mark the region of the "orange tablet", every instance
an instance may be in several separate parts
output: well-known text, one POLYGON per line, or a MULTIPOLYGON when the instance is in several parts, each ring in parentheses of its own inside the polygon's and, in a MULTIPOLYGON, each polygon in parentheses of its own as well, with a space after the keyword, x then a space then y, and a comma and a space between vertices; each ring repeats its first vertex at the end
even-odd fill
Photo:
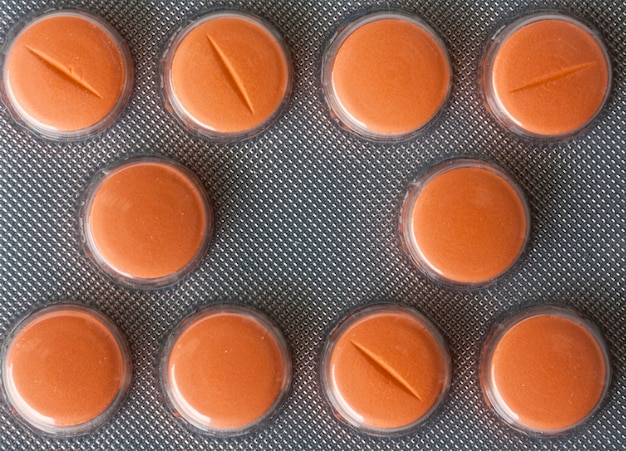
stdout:
POLYGON ((214 138, 231 139, 248 137, 265 129, 284 107, 291 89, 292 80, 290 60, 283 40, 275 29, 258 17, 239 12, 223 11, 205 16, 189 24, 176 35, 170 45, 162 62, 163 80, 167 105, 180 120, 191 129, 214 138))
POLYGON ((476 287, 491 283, 513 266, 523 251, 528 238, 530 227, 530 214, 524 195, 512 178, 495 166, 484 161, 471 159, 453 159, 435 166, 424 176, 411 185, 404 204, 401 219, 401 227, 405 246, 411 258, 423 272, 437 280, 453 286, 476 287))
POLYGON ((421 130, 435 118, 442 108, 450 92, 452 69, 444 44, 431 28, 419 19, 405 14, 390 12, 381 12, 364 16, 343 28, 332 41, 325 55, 322 72, 324 92, 332 113, 350 130, 368 138, 384 140, 406 139, 421 130))
POLYGON ((174 161, 159 157, 140 157, 125 161, 101 172, 89 187, 83 214, 83 231, 87 253, 98 266, 117 281, 135 287, 147 288, 164 286, 177 281, 191 270, 203 256, 212 233, 213 215, 205 190, 195 175, 174 161))
POLYGON ((18 416, 29 425, 40 431, 59 436, 80 434, 89 432, 106 422, 113 415, 127 391, 131 376, 131 366, 129 353, 121 333, 108 319, 96 311, 86 307, 70 304, 60 304, 37 311, 26 318, 11 333, 4 348, 2 359, 2 370, 3 384, 7 399, 18 416))
POLYGON ((525 136, 546 139, 561 139, 571 137, 587 126, 599 113, 606 101, 610 91, 611 79, 611 65, 605 46, 597 33, 584 23, 567 15, 555 13, 541 13, 520 19, 506 27, 495 36, 484 61, 484 91, 488 105, 498 120, 513 131, 525 136))
POLYGON ((115 30, 98 18, 81 11, 69 10, 59 10, 38 17, 24 26, 11 41, 7 49, 3 70, 4 92, 7 102, 15 116, 26 125, 40 134, 57 139, 84 137, 98 132, 109 126, 120 113, 129 97, 132 87, 133 68, 130 54, 124 42, 115 30))
POLYGON ((517 314, 499 326, 486 343, 481 358, 481 383, 487 401, 502 418, 516 428, 529 433, 541 435, 555 435, 576 427, 588 419, 599 406, 608 389, 610 378, 610 365, 606 346, 596 329, 574 312, 563 308, 547 306, 528 309, 517 314))
POLYGON ((213 435, 234 435, 246 432, 265 421, 274 413, 286 396, 291 380, 291 361, 285 340, 280 332, 265 316, 254 310, 243 307, 221 305, 203 309, 184 320, 171 336, 162 359, 162 382, 169 401, 178 415, 196 429, 213 435))
POLYGON ((424 422, 441 403, 448 388, 450 377, 450 360, 443 338, 430 321, 413 309, 392 305, 379 305, 364 309, 348 317, 333 332, 325 348, 322 367, 322 382, 324 391, 332 407, 345 422, 362 431, 377 435, 387 435, 406 432, 424 422))

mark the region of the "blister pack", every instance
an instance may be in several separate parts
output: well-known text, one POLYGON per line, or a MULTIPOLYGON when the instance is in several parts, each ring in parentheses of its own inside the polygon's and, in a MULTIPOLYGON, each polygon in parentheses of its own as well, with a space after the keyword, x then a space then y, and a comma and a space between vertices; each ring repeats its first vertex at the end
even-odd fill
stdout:
POLYGON ((0 127, 0 449, 125 449, 310 449, 314 450, 427 449, 621 449, 626 447, 626 43, 626 8, 621 1, 299 1, 28 1, 0 1, 1 88, 0 127))

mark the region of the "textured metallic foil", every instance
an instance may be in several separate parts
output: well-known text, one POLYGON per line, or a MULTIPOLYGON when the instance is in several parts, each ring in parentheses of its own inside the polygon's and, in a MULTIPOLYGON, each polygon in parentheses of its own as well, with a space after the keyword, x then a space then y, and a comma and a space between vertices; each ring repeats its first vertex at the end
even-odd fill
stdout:
POLYGON ((292 97, 276 123, 256 137, 244 141, 216 143, 189 133, 166 111, 161 93, 158 64, 168 40, 187 20, 213 5, 209 1, 65 1, 0 1, 0 41, 5 44, 16 24, 52 5, 83 7, 112 24, 129 44, 137 78, 128 106, 111 128, 93 138, 65 143, 42 139, 18 125, 4 105, 0 109, 0 338, 4 338, 17 320, 34 308, 66 300, 92 305, 110 317, 129 339, 135 371, 129 396, 112 420, 90 435, 65 439, 39 436, 16 419, 5 401, 0 403, 0 448, 8 450, 45 449, 164 449, 528 449, 623 449, 626 445, 626 8, 622 0, 549 2, 433 1, 360 2, 354 1, 224 1, 218 5, 248 10, 268 20, 283 34, 292 54, 295 76, 292 97), (89 263, 82 250, 78 221, 81 198, 95 172, 130 154, 148 153, 167 155, 192 169, 204 183, 216 209, 216 231, 207 255, 188 277, 175 286, 157 291, 130 290, 111 282, 89 263), (167 409, 159 384, 158 365, 166 335, 188 314, 204 304, 235 303, 254 307, 266 313, 282 329, 293 354, 294 374, 292 390, 283 406, 270 421, 247 435, 219 440, 192 432, 167 409), (478 355, 490 326, 521 306, 550 303, 574 307, 597 325, 608 343, 614 374, 607 398, 596 415, 576 431, 554 439, 534 439, 508 428, 487 408, 479 388, 478 355), (429 316, 447 338, 453 361, 452 386, 438 413, 416 431, 399 437, 378 438, 360 434, 334 418, 320 388, 319 355, 330 330, 352 309, 382 300, 412 306, 429 316), (331 118, 320 87, 322 53, 333 33, 358 11, 391 7, 419 15, 437 30, 450 52, 454 72, 452 94, 440 118, 423 134, 399 144, 371 143, 342 130, 331 118), (612 94, 598 119, 583 133, 570 141, 546 144, 517 137, 500 127, 484 107, 479 88, 479 65, 485 44, 497 29, 518 16, 546 6, 571 12, 593 24, 604 37, 614 68, 612 94), (398 231, 398 216, 408 184, 423 169, 445 157, 473 154, 491 159, 515 177, 527 195, 532 213, 531 240, 518 266, 496 285, 472 291, 452 290, 436 285, 417 271, 402 251, 398 231))

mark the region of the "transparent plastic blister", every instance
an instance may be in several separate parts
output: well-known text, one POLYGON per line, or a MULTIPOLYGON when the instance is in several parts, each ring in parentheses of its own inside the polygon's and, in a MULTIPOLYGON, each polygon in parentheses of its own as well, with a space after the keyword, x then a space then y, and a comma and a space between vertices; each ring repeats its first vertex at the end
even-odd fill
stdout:
MULTIPOLYGON (((20 412, 6 390, 13 373, 2 367, 4 395, 0 403, 0 449, 274 449, 348 450, 399 449, 622 449, 626 443, 626 377, 618 370, 626 365, 625 319, 624 187, 626 31, 621 2, 613 0, 569 2, 563 11, 539 10, 502 1, 398 2, 393 5, 351 2, 244 1, 215 7, 187 1, 119 2, 108 0, 52 8, 40 0, 0 1, 0 39, 4 71, 12 42, 31 24, 48 15, 69 14, 110 33, 127 67, 120 101, 101 124, 62 133, 31 124, 12 105, 4 82, 0 121, 0 334, 5 358, 27 315, 60 299, 72 299, 113 320, 117 328, 102 320, 116 339, 128 341, 120 399, 75 428, 34 422, 32 412, 20 412), (510 341, 517 326, 538 312, 571 325, 591 341, 600 371, 595 394, 578 418, 560 425, 530 425, 511 402, 505 384, 489 376, 507 357, 498 346, 510 341), (551 93, 601 70, 598 100, 579 124, 557 132, 525 128, 490 90, 486 74, 498 71, 497 56, 515 34, 546 19, 582 31, 583 41, 596 45, 598 58, 575 60, 565 51, 563 66, 550 66, 548 56, 510 72, 524 80, 507 89, 510 96, 551 93), (432 109, 418 121, 397 129, 369 127, 332 83, 343 58, 343 89, 359 89, 362 81, 417 42, 425 43, 437 63, 417 75, 434 75, 432 109), (264 53, 247 47, 242 24, 274 52, 273 75, 244 66, 264 53), (227 108, 259 121, 228 129, 197 116, 190 99, 219 112, 212 120, 241 123, 227 108), (232 355, 242 339, 250 339, 238 363, 225 371, 207 361, 211 357, 232 355), (206 77, 207 66, 222 83, 212 99, 193 85, 194 77, 206 77), (274 105, 263 113, 259 96, 271 80, 280 82, 274 105), (360 335, 368 319, 401 319, 378 334, 360 335), (449 182, 464 200, 457 202, 446 196, 427 196, 449 182), (254 381, 232 401, 225 395, 242 380, 254 381), (353 45, 367 48, 352 61, 341 53, 353 45), (197 46, 178 67, 176 57, 187 43, 197 46), (256 391, 253 385, 272 373, 271 389, 256 391), (210 321, 221 316, 237 320, 221 330, 210 321), (201 347, 190 345, 193 331, 207 333, 201 347), (149 212, 121 217, 131 203, 149 212), (359 33, 375 29, 379 35, 359 43, 359 33), (177 188, 162 183, 168 174, 180 182, 177 188), (264 359, 262 349, 270 343, 274 358, 264 359), (253 361, 274 362, 266 373, 253 361), (434 373, 424 366, 429 359, 440 364, 434 373), (447 248, 453 258, 436 261, 447 248), (433 389, 419 375, 432 375, 433 389), (145 228, 148 217, 162 225, 145 228), (129 203, 136 186, 144 190, 129 203), (169 209, 180 201, 190 208, 169 209), (417 336, 431 345, 414 345, 417 336)), ((42 45, 25 51, 54 80, 95 101, 104 91, 78 61, 68 62, 42 45)), ((391 99, 391 86, 418 90, 429 83, 400 69, 399 84, 384 82, 371 91, 376 99, 391 99)), ((522 363, 549 350, 537 332, 531 352, 521 351, 507 362, 522 363)), ((569 377, 546 378, 576 399, 589 390, 571 389, 569 377)), ((398 91, 409 117, 422 101, 398 91)), ((576 115, 574 105, 540 123, 576 115)), ((397 118, 375 106, 378 122, 397 118)), ((544 55, 549 46, 530 47, 529 56, 544 55)), ((514 367, 516 378, 535 372, 514 367)), ((566 100, 584 101, 583 90, 566 100)), ((535 399, 526 390, 518 390, 524 400, 535 399)))
POLYGON ((487 161, 473 158, 454 158, 436 164, 424 171, 421 177, 411 183, 405 197, 400 220, 400 232, 403 247, 414 264, 426 275, 445 286, 457 288, 477 288, 487 286, 494 283, 514 267, 522 255, 529 239, 531 227, 531 215, 525 195, 517 183, 499 167, 487 161))
POLYGON ((96 266, 116 282, 134 288, 158 288, 173 284, 190 273, 205 255, 213 233, 214 219, 212 206, 205 189, 194 173, 173 160, 154 155, 142 155, 127 158, 100 171, 93 179, 85 191, 79 222, 85 253, 96 266))
POLYGON ((194 19, 172 37, 160 63, 162 89, 167 109, 190 130, 215 140, 228 141, 248 138, 260 133, 271 125, 281 113, 289 100, 293 82, 292 65, 289 51, 282 37, 277 30, 264 19, 245 11, 215 9, 194 19))
POLYGON ((170 335, 163 350, 160 366, 161 384, 164 395, 174 414, 193 430, 219 437, 230 437, 248 433, 268 421, 282 405, 291 385, 292 366, 290 353, 282 333, 266 316, 248 307, 223 304, 205 307, 184 319, 170 335))
POLYGON ((42 136, 58 141, 78 140, 88 138, 102 132, 113 124, 126 106, 132 90, 134 78, 133 62, 127 45, 116 30, 103 20, 92 13, 79 9, 66 8, 49 10, 31 16, 14 28, 3 49, 2 80, 2 92, 5 103, 15 118, 27 128, 42 136))
POLYGON ((5 397, 15 414, 27 425, 37 431, 51 436, 62 437, 90 434, 112 418, 127 395, 132 375, 131 357, 126 341, 118 327, 97 310, 77 304, 63 303, 49 306, 33 312, 16 324, 2 346, 1 363, 2 383, 5 397))
POLYGON ((525 137, 549 142, 569 139, 585 131, 602 110, 611 92, 612 65, 605 45, 600 35, 593 27, 577 17, 558 11, 543 11, 521 17, 498 30, 487 45, 482 64, 482 90, 487 105, 498 121, 513 132, 525 137))
POLYGON ((517 312, 494 326, 483 346, 480 362, 480 381, 486 403, 511 427, 536 437, 554 437, 571 432, 588 421, 600 407, 609 390, 612 370, 607 347, 598 329, 573 310, 557 306, 546 305, 527 308, 517 312))
POLYGON ((432 322, 416 310, 399 305, 379 304, 363 308, 350 314, 337 325, 328 338, 321 356, 320 375, 321 385, 330 406, 338 418, 355 429, 372 435, 389 436, 407 434, 424 424, 437 410, 446 397, 451 377, 451 363, 444 338, 432 322))
POLYGON ((433 29, 420 18, 403 11, 386 10, 368 12, 340 27, 327 45, 322 62, 322 85, 326 101, 333 116, 350 132, 372 140, 391 142, 409 139, 425 131, 437 118, 446 104, 452 88, 452 67, 445 44, 433 29))

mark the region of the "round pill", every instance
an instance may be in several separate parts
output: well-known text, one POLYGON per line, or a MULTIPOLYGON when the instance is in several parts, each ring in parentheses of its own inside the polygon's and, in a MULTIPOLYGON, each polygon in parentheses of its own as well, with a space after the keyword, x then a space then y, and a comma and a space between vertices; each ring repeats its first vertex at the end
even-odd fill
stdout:
POLYGON ((43 15, 30 22, 16 35, 7 48, 3 72, 5 94, 13 112, 28 126, 46 136, 54 138, 70 138, 81 137, 95 133, 109 126, 118 115, 129 97, 132 85, 132 63, 126 46, 117 33, 101 20, 86 13, 72 10, 62 10, 43 15))
POLYGON ((38 430, 55 435, 71 435, 89 432, 109 419, 119 404, 129 385, 131 371, 129 354, 120 332, 110 321, 95 311, 76 305, 65 304, 46 308, 31 315, 19 325, 9 338, 4 351, 2 361, 3 384, 10 404, 24 421, 38 430))
POLYGON ((282 39, 275 30, 259 18, 239 12, 226 11, 207 15, 193 22, 178 33, 169 47, 163 63, 165 95, 169 105, 178 118, 194 130, 214 138, 229 138, 246 137, 260 132, 275 118, 284 105, 291 88, 291 69, 287 50, 282 39))
POLYGON ((398 139, 405 138, 424 128, 440 111, 450 91, 452 70, 445 47, 430 27, 417 18, 402 14, 385 12, 367 15, 351 24, 341 31, 331 44, 324 61, 323 78, 326 97, 332 111, 348 129, 369 138, 378 139, 398 139))
POLYGON ((291 379, 291 361, 282 333, 264 316, 249 308, 222 305, 218 307, 208 307, 187 318, 173 333, 163 359, 163 376, 164 388, 169 400, 177 413, 194 427, 205 432, 218 435, 233 435, 245 432, 265 421, 278 407, 286 395, 291 379))
POLYGON ((368 308, 348 317, 332 334, 326 347, 322 372, 324 390, 334 410, 349 424, 356 428, 373 434, 382 435, 404 432, 420 424, 427 419, 441 402, 448 388, 450 367, 449 357, 442 337, 430 321, 412 309, 398 306, 382 305, 368 308))
POLYGON ((539 307, 521 312, 499 327, 493 337, 487 341, 481 363, 481 380, 488 402, 504 420, 517 428, 527 432, 545 435, 554 435, 571 429, 585 421, 597 408, 606 393, 610 377, 610 369, 606 347, 596 330, 576 314, 566 309, 555 307, 539 307))
POLYGON ((451 285, 480 286, 494 281, 515 263, 523 250, 529 234, 529 212, 523 194, 511 178, 495 166, 478 160, 456 159, 437 165, 411 187, 405 202, 402 218, 403 235, 409 254, 414 261, 426 274, 451 285))
POLYGON ((126 161, 99 174, 89 189, 83 218, 86 245, 89 254, 102 269, 120 282, 141 287, 161 286, 174 282, 192 269, 202 257, 212 231, 212 212, 205 191, 195 176, 185 168, 168 159, 152 157, 141 157, 126 161))
POLYGON ((598 114, 608 97, 611 80, 611 68, 606 48, 596 33, 583 23, 569 16, 560 14, 538 14, 523 18, 504 28, 495 38, 485 60, 484 89, 488 104, 497 118, 512 130, 523 135, 537 138, 556 139, 571 137, 585 127, 598 114))

